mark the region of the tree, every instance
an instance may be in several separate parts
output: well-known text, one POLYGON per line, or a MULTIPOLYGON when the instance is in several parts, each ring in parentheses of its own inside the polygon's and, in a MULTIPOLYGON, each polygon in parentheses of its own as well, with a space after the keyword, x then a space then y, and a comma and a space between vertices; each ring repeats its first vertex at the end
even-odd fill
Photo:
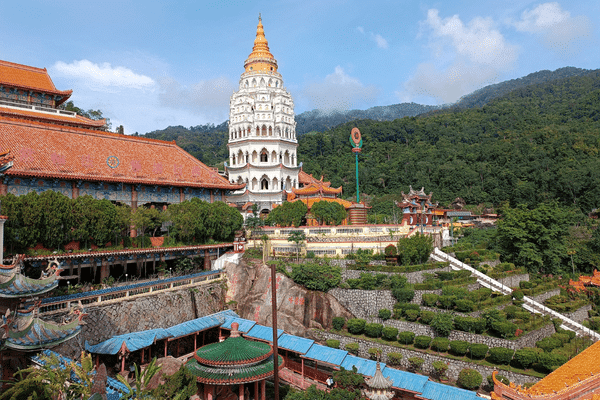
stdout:
POLYGON ((136 364, 134 364, 134 377, 133 386, 131 386, 127 379, 118 373, 116 378, 127 388, 128 392, 122 395, 121 399, 128 399, 149 397, 151 390, 146 388, 150 382, 150 381, 160 370, 163 366, 156 365, 156 357, 154 357, 143 371, 140 371, 141 368, 136 364))
POLYGON ((155 400, 186 400, 192 397, 197 391, 196 378, 182 365, 180 369, 174 374, 165 378, 164 384, 160 384, 156 389, 152 390, 151 394, 151 398, 155 400))
POLYGON ((333 225, 337 225, 341 224, 343 220, 347 218, 347 213, 343 205, 339 203, 332 201, 321 200, 317 202, 313 203, 310 212, 317 220, 319 224, 333 225))
POLYGON ((433 242, 430 236, 418 233, 408 238, 403 238, 398 241, 397 249, 399 262, 403 265, 417 264, 426 262, 430 255, 433 249, 433 242))
POLYGON ((290 242, 294 242, 296 244, 297 252, 297 260, 299 260, 300 246, 301 248, 302 243, 306 240, 306 236, 304 232, 302 231, 292 231, 289 236, 287 240, 290 242))
POLYGON ((301 201, 295 201, 293 202, 284 202, 283 204, 276 207, 271 211, 265 221, 266 225, 275 225, 285 227, 293 226, 297 227, 306 224, 306 216, 308 209, 305 203, 301 201))

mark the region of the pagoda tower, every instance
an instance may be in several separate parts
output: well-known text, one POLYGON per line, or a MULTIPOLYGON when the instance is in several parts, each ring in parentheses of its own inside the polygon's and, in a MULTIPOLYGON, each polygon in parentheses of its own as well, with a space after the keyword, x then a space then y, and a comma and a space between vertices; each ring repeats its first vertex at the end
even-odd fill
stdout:
POLYGON ((228 180, 235 184, 246 184, 246 188, 228 195, 228 200, 240 207, 249 202, 256 203, 262 213, 270 212, 274 204, 281 204, 285 199, 286 192, 298 187, 298 173, 296 127, 293 98, 284 87, 282 77, 278 70, 278 65, 268 46, 260 16, 253 48, 244 65, 245 70, 242 74, 239 83, 239 90, 232 95, 230 101, 229 136, 228 143, 229 155, 228 180))

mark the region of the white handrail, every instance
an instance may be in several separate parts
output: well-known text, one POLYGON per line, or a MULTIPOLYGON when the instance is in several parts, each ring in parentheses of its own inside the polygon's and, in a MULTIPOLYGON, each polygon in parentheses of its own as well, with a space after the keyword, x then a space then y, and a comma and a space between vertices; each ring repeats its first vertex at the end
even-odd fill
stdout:
MULTIPOLYGON (((484 286, 494 289, 496 288, 501 292, 507 295, 512 293, 512 289, 498 281, 495 280, 466 264, 442 251, 435 247, 431 257, 438 261, 450 262, 451 267, 459 269, 468 270, 478 278, 478 282, 484 286)), ((594 340, 600 340, 600 334, 553 310, 526 296, 523 299, 525 308, 532 312, 538 313, 543 315, 546 313, 563 321, 562 327, 574 331, 578 334, 591 336, 594 340)))

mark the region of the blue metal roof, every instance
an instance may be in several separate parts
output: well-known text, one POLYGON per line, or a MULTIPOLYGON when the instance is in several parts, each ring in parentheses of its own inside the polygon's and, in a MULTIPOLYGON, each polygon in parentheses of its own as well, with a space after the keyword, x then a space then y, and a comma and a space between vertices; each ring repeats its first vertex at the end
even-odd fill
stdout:
POLYGON ((278 342, 278 347, 285 349, 301 354, 305 354, 310 348, 314 344, 314 340, 304 338, 284 333, 279 337, 278 342))
MULTIPOLYGON (((371 360, 363 358, 348 354, 344 359, 341 366, 347 370, 352 370, 353 365, 357 368, 357 372, 363 375, 374 376, 376 369, 376 361, 371 360)), ((385 364, 381 363, 381 367, 382 371, 385 367, 385 364)))
MULTIPOLYGON (((273 340, 273 328, 260 325, 256 323, 244 336, 272 342, 273 340)), ((277 329, 277 336, 278 338, 285 332, 281 329, 277 329)))
POLYGON ((409 390, 415 392, 422 393, 423 389, 425 385, 429 380, 427 376, 419 375, 387 367, 382 370, 382 374, 393 381, 393 387, 409 390))
POLYGON ((86 339, 85 349, 91 353, 100 354, 117 354, 124 342, 128 350, 131 352, 150 346, 157 340, 161 340, 170 336, 166 329, 160 328, 139 332, 135 332, 112 337, 112 338, 95 345, 90 345, 86 339))
POLYGON ((224 323, 227 318, 234 318, 239 317, 233 310, 227 310, 182 323, 166 329, 167 332, 172 339, 177 338, 215 327, 217 327, 224 323))
POLYGON ((317 344, 313 344, 313 346, 309 350, 303 357, 332 364, 337 366, 341 365, 348 352, 343 350, 336 349, 321 345, 317 344))
POLYGON ((480 399, 475 392, 439 383, 431 381, 428 381, 424 386, 422 393, 420 396, 427 399, 436 400, 475 400, 480 399))
POLYGON ((235 322, 237 322, 239 325, 238 331, 245 333, 249 332, 256 323, 255 321, 245 319, 241 318, 237 318, 233 317, 235 318, 227 318, 221 327, 227 329, 231 329, 231 324, 235 322))

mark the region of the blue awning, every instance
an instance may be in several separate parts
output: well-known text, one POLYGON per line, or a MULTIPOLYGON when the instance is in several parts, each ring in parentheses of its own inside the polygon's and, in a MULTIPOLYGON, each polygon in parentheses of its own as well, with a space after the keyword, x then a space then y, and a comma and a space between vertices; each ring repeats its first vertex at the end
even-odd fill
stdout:
MULTIPOLYGON (((245 337, 258 339, 273 342, 273 328, 260 325, 256 324, 244 335, 245 337)), ((281 329, 277 329, 277 336, 278 338, 285 332, 281 329)), ((279 345, 279 340, 278 343, 279 345)))
MULTIPOLYGON (((347 370, 352 370, 353 365, 357 368, 357 372, 363 375, 370 376, 374 376, 376 369, 376 361, 371 360, 363 358, 348 354, 344 359, 340 366, 347 370)), ((380 364, 382 371, 385 367, 385 363, 380 364)))
POLYGON ((289 350, 300 354, 304 354, 309 351, 310 347, 314 344, 314 340, 313 340, 284 333, 279 337, 278 342, 278 347, 289 350))
POLYGON ((302 357, 315 360, 323 362, 337 366, 341 365, 348 352, 341 350, 328 347, 317 344, 313 344, 309 351, 302 357))
POLYGON ((422 393, 425 384, 429 381, 428 377, 391 368, 387 367, 382 370, 382 374, 393 381, 393 387, 409 390, 415 392, 422 393))
POLYGON ((166 329, 166 330, 170 337, 169 340, 174 339, 215 327, 221 326, 227 318, 235 318, 239 316, 231 310, 226 310, 213 314, 182 323, 166 329))
POLYGON ((221 327, 227 329, 231 330, 231 324, 235 322, 236 322, 240 325, 239 326, 238 330, 243 333, 247 333, 255 324, 256 326, 256 322, 254 321, 249 320, 241 318, 228 318, 226 320, 221 327))
POLYGON ((420 396, 426 399, 435 400, 476 400, 480 399, 475 392, 439 383, 431 381, 427 381, 420 396))
POLYGON ((90 352, 96 354, 109 354, 114 355, 118 353, 124 343, 129 352, 132 352, 149 346, 155 343, 155 341, 163 339, 170 336, 166 329, 160 328, 139 332, 135 332, 117 336, 95 345, 90 345, 86 339, 85 349, 90 352))

